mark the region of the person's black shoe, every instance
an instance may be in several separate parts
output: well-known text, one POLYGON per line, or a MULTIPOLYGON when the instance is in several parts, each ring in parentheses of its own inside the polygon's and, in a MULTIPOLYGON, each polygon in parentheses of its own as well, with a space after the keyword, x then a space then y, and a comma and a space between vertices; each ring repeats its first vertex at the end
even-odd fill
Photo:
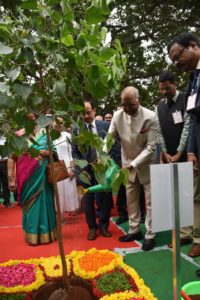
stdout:
POLYGON ((11 207, 13 205, 9 202, 5 201, 2 203, 4 207, 11 207))
POLYGON ((119 241, 122 242, 128 242, 136 240, 140 240, 144 238, 143 237, 141 230, 140 232, 133 234, 128 234, 124 236, 119 237, 119 241))
POLYGON ((196 272, 196 274, 199 278, 200 276, 200 269, 197 269, 196 272))
POLYGON ((127 221, 128 221, 128 217, 120 217, 116 220, 116 224, 119 225, 127 221))
POLYGON ((144 251, 149 251, 153 249, 155 245, 155 239, 144 239, 144 241, 141 249, 144 251))

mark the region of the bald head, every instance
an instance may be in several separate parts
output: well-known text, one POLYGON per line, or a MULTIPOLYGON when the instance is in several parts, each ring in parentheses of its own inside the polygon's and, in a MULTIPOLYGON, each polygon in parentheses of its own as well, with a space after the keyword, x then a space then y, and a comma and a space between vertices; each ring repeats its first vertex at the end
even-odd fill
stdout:
POLYGON ((136 115, 139 108, 139 90, 132 86, 128 86, 122 91, 121 96, 121 105, 123 108, 124 112, 131 116, 132 116, 136 115))
POLYGON ((132 86, 127 86, 129 87, 124 88, 121 93, 121 99, 123 99, 125 97, 135 97, 139 98, 139 92, 137 88, 136 90, 136 88, 132 86))

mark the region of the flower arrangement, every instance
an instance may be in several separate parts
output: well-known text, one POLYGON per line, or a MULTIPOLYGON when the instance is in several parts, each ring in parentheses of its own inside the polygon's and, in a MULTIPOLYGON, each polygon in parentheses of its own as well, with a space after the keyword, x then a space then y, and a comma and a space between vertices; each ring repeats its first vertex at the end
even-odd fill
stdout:
MULTIPOLYGON (((59 256, 55 256, 50 258, 44 258, 40 259, 39 266, 42 271, 46 281, 50 281, 55 280, 62 277, 62 268, 61 259, 59 256)), ((71 266, 70 259, 67 255, 66 257, 67 266, 68 274, 70 275, 71 270, 71 266)))
POLYGON ((113 270, 101 275, 99 275, 92 281, 93 285, 93 287, 94 295, 99 298, 103 296, 108 294, 112 294, 116 292, 120 293, 119 292, 131 290, 137 292, 139 291, 137 286, 133 278, 121 268, 116 268, 113 270))
MULTIPOLYGON (((124 264, 122 256, 111 251, 107 250, 97 250, 93 248, 87 251, 74 251, 69 255, 66 256, 68 271, 69 275, 74 274, 90 281, 92 281, 94 293, 100 300, 156 300, 150 289, 146 286, 135 270, 124 264)), ((62 276, 62 270, 60 257, 52 257, 50 258, 31 259, 25 261, 15 260, 11 260, 0 265, 0 298, 6 295, 26 293, 28 300, 32 291, 36 290, 50 280, 56 280, 62 276)))
POLYGON ((73 268, 74 274, 81 277, 85 279, 92 279, 97 276, 97 275, 102 274, 115 269, 116 266, 120 265, 123 261, 123 260, 122 256, 108 250, 101 250, 97 251, 94 247, 88 251, 87 252, 83 251, 80 253, 78 252, 73 254, 73 268))
POLYGON ((6 263, 0 264, 0 293, 7 293, 30 292, 34 290, 36 290, 45 283, 45 281, 42 273, 37 264, 35 264, 35 260, 28 260, 24 262, 17 260, 11 260, 6 263))

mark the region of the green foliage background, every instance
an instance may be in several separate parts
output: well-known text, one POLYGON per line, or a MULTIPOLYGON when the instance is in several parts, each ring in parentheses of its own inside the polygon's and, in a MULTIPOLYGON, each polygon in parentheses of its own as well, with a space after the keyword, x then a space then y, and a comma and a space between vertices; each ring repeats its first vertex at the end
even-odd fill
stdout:
MULTIPOLYGON (((133 84, 139 88, 143 105, 153 109, 159 98, 158 85, 158 74, 164 69, 169 68, 177 74, 177 81, 180 89, 185 89, 186 87, 188 76, 180 74, 171 64, 168 58, 166 46, 176 35, 184 31, 192 31, 198 35, 200 34, 200 6, 198 0, 177 0, 164 1, 158 0, 117 0, 113 6, 113 13, 108 22, 111 33, 112 39, 119 38, 122 44, 123 51, 127 59, 127 69, 125 77, 122 84, 122 87, 133 84)), ((116 100, 120 100, 118 96, 116 100)))

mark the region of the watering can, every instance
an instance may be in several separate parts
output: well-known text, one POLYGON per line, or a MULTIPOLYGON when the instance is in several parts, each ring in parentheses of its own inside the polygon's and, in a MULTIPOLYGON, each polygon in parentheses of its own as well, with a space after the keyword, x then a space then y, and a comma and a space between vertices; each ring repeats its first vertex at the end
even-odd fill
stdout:
POLYGON ((200 281, 192 281, 194 282, 190 282, 184 285, 182 288, 181 297, 182 295, 181 299, 187 300, 191 300, 191 298, 187 295, 200 295, 200 281))
POLYGON ((92 186, 86 189, 81 186, 78 187, 78 193, 83 195, 86 193, 91 192, 89 193, 104 192, 108 192, 112 191, 111 184, 112 179, 113 177, 119 169, 119 166, 111 159, 109 162, 110 164, 107 170, 106 171, 105 175, 106 179, 105 185, 98 184, 94 186, 92 186))

